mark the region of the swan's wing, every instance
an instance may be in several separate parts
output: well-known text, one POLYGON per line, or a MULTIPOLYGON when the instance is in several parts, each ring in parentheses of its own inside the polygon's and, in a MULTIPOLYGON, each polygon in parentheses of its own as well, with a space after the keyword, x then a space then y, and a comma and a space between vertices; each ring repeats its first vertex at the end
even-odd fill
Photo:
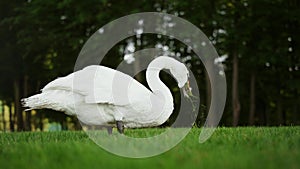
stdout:
POLYGON ((87 67, 82 70, 75 72, 72 73, 64 77, 60 77, 52 81, 45 86, 41 91, 43 92, 51 90, 63 90, 75 92, 82 95, 87 95, 89 92, 88 88, 89 89, 91 82, 92 78, 93 80, 95 70, 92 69, 88 67, 87 67))
POLYGON ((97 66, 92 68, 95 69, 94 78, 91 83, 93 83, 91 89, 85 99, 86 103, 107 103, 117 105, 126 105, 131 104, 145 100, 149 99, 151 92, 147 88, 130 76, 119 71, 105 67, 101 66, 97 66))
POLYGON ((82 70, 75 72, 65 77, 59 78, 51 82, 44 87, 41 91, 52 90, 67 90, 78 93, 84 96, 86 103, 106 103, 116 105, 129 105, 127 104, 138 102, 144 99, 149 99, 151 92, 145 87, 137 81, 128 75, 110 68, 102 66, 93 65, 87 67, 82 70))

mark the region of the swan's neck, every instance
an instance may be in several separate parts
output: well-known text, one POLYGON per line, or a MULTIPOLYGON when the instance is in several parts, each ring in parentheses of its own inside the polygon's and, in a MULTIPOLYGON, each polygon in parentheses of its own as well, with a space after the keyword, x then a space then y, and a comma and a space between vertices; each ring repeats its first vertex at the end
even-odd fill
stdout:
MULTIPOLYGON (((163 69, 170 69, 173 64, 174 60, 167 57, 159 57, 155 59, 149 64, 146 74, 146 79, 149 86, 153 93, 154 98, 156 98, 160 100, 163 99, 163 101, 158 103, 158 104, 162 103, 163 104, 158 106, 164 107, 163 108, 163 112, 162 110, 160 119, 167 120, 172 113, 173 109, 173 98, 171 93, 168 87, 160 80, 159 76, 159 72, 163 69)), ((153 105, 156 106, 158 105, 153 105)))

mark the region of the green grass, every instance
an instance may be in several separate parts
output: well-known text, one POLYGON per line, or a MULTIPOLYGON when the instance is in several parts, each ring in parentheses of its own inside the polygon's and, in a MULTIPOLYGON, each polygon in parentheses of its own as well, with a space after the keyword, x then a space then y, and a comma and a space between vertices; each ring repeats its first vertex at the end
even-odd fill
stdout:
MULTIPOLYGON (((85 169, 92 168, 127 168, 131 169, 164 168, 184 168, 188 169, 195 168, 199 169, 218 168, 271 168, 300 168, 300 127, 291 127, 257 128, 247 127, 245 128, 218 128, 211 138, 206 142, 202 144, 198 144, 198 137, 201 129, 193 129, 181 143, 169 151, 154 157, 142 159, 133 159, 116 156, 107 152, 92 142, 84 132, 36 132, 14 133, 0 133, 0 169, 21 168, 43 169, 47 168, 51 169, 55 168, 74 169, 81 168, 85 169)), ((127 135, 140 136, 146 136, 148 132, 152 133, 159 133, 161 129, 142 129, 140 130, 127 130, 127 135)))

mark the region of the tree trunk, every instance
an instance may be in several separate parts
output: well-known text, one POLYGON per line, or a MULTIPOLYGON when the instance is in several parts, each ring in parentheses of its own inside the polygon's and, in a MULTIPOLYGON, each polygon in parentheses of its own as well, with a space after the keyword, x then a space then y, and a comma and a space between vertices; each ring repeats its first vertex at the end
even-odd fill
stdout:
POLYGON ((6 131, 6 123, 5 118, 4 105, 2 101, 1 103, 1 113, 2 111, 1 115, 2 113, 3 127, 3 131, 6 131))
MULTIPOLYGON (((210 114, 212 115, 209 119, 208 116, 210 110, 211 102, 211 83, 210 78, 208 74, 208 70, 212 70, 213 68, 211 64, 207 64, 206 70, 205 73, 206 92, 206 107, 203 108, 205 108, 202 114, 204 114, 200 117, 202 117, 203 124, 206 123, 206 125, 211 126, 215 125, 214 124, 215 119, 214 121, 215 118, 216 120, 215 114, 210 114)), ((211 78, 214 79, 214 77, 211 78)), ((210 62, 212 62, 211 60, 210 62)))
POLYGON ((254 72, 251 73, 250 88, 250 103, 249 118, 249 125, 253 125, 254 123, 255 111, 256 105, 256 101, 255 96, 256 98, 255 90, 255 86, 256 76, 254 72))
POLYGON ((282 108, 282 104, 280 99, 278 99, 277 102, 277 118, 278 122, 277 120, 278 124, 279 125, 283 125, 283 113, 281 112, 283 112, 282 108))
POLYGON ((209 77, 207 72, 205 73, 206 87, 206 104, 207 114, 208 112, 210 107, 211 99, 211 85, 209 77))
MULTIPOLYGON (((26 111, 25 126, 25 130, 27 131, 31 131, 31 111, 26 111)), ((23 97, 27 97, 28 95, 28 77, 26 74, 24 77, 24 90, 23 97)))
POLYGON ((79 121, 76 117, 73 116, 72 119, 74 123, 75 130, 82 130, 82 127, 79 121))
POLYGON ((269 118, 270 114, 269 116, 269 110, 268 105, 267 107, 264 103, 263 114, 264 119, 263 117, 264 120, 262 124, 266 126, 270 126, 270 119, 269 121, 270 117, 269 118))
POLYGON ((20 87, 19 82, 20 81, 16 80, 14 82, 14 101, 15 109, 15 113, 17 117, 17 130, 19 131, 23 131, 24 129, 23 117, 21 108, 20 99, 20 87))
POLYGON ((38 124, 40 131, 43 131, 43 115, 40 111, 38 114, 39 120, 39 124, 38 124))
POLYGON ((300 118, 298 110, 298 105, 295 101, 293 109, 293 122, 291 122, 295 125, 300 125, 300 118))
POLYGON ((12 103, 9 107, 9 119, 10 131, 13 132, 14 132, 14 118, 12 110, 12 106, 13 108, 12 103))
POLYGON ((232 85, 232 98, 233 116, 233 126, 237 126, 239 121, 240 109, 240 104, 238 94, 238 57, 237 53, 234 53, 233 56, 233 68, 232 85))

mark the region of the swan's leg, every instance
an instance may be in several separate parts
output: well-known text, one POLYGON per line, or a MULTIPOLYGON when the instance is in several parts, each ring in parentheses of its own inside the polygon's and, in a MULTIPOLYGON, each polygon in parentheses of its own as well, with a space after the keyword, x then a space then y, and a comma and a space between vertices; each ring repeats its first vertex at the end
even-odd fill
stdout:
POLYGON ((117 128, 119 133, 122 134, 124 133, 124 129, 123 122, 121 121, 116 121, 117 128))
POLYGON ((107 131, 110 136, 112 133, 112 127, 110 126, 106 126, 107 131))

